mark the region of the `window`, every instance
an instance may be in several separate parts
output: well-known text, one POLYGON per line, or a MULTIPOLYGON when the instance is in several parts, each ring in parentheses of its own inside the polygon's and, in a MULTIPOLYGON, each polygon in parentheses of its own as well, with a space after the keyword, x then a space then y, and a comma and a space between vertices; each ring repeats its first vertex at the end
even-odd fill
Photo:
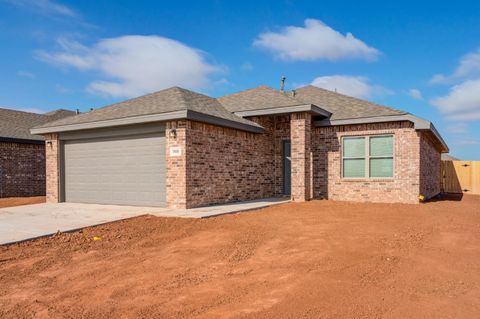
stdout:
POLYGON ((342 152, 343 178, 392 178, 394 175, 393 152, 393 136, 389 135, 383 135, 381 136, 347 137, 343 138, 342 152))

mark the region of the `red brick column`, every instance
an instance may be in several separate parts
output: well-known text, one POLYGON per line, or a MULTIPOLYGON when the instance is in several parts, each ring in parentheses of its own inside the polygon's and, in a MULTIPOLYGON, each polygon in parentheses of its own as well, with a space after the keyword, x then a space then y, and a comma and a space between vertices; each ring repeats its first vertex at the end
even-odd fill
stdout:
POLYGON ((293 201, 303 202, 310 199, 311 193, 311 174, 310 167, 311 145, 311 127, 312 123, 311 114, 304 112, 302 113, 292 113, 290 122, 291 130, 291 197, 293 201))
POLYGON ((59 143, 58 134, 49 134, 45 136, 45 146, 46 168, 46 201, 49 203, 58 203, 59 201, 60 158, 60 147, 59 143))
POLYGON ((166 191, 167 207, 172 208, 178 208, 183 209, 187 208, 187 166, 186 147, 188 127, 188 121, 172 121, 167 123, 166 130, 166 183, 166 191))

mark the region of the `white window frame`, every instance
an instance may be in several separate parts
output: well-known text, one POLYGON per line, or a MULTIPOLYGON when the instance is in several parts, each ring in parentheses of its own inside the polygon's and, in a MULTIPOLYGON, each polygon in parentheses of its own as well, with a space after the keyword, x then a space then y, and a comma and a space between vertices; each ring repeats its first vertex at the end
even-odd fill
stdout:
POLYGON ((396 174, 395 163, 395 157, 396 159, 395 150, 395 134, 381 134, 375 135, 350 135, 342 136, 341 141, 341 168, 340 172, 342 180, 391 180, 395 179, 396 174), (370 137, 392 137, 393 149, 392 156, 370 156, 370 137), (387 159, 392 158, 393 172, 392 177, 370 177, 370 158, 376 159, 387 158, 387 159), (365 157, 344 157, 344 138, 364 138, 365 144, 365 157), (344 177, 344 159, 365 159, 365 177, 344 177))

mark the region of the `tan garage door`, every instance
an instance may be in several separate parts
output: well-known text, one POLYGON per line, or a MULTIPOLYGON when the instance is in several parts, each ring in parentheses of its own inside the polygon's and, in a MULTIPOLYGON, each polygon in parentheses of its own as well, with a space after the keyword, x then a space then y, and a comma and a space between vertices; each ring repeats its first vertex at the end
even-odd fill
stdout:
POLYGON ((165 206, 166 199, 165 138, 164 133, 141 135, 64 141, 64 197, 67 202, 152 206, 165 206))

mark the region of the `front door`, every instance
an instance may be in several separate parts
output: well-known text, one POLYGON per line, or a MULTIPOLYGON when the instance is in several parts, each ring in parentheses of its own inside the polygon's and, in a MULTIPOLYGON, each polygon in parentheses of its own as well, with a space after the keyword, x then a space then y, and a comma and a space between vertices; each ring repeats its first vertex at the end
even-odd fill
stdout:
POLYGON ((283 194, 286 195, 290 195, 291 193, 291 144, 290 140, 287 140, 283 141, 283 194))

